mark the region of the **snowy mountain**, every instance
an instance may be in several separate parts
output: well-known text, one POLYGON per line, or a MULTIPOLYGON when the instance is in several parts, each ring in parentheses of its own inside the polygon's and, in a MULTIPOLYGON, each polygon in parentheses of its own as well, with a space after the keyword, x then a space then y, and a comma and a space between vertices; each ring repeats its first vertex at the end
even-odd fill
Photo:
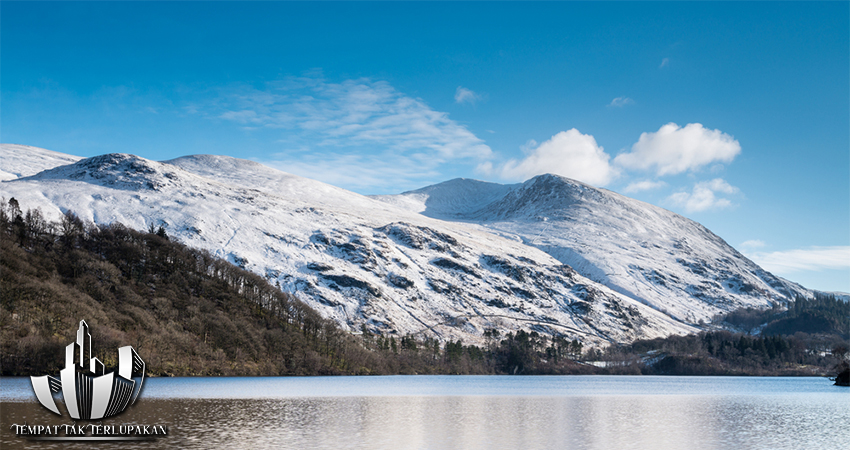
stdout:
POLYGON ((172 238, 217 255, 271 280, 354 333, 364 326, 374 332, 423 335, 480 343, 485 329, 532 329, 544 334, 561 334, 592 344, 629 341, 695 331, 697 320, 743 305, 765 306, 804 289, 763 271, 698 224, 662 209, 548 174, 511 187, 469 180, 455 180, 401 195, 372 198, 239 159, 197 154, 161 163, 126 154, 110 154, 85 159, 30 147, 1 145, 0 170, 7 180, 0 182, 0 198, 16 198, 23 209, 38 207, 49 220, 71 210, 85 220, 100 224, 120 223, 138 230, 162 225, 172 238))
POLYGON ((539 249, 575 269, 578 273, 685 323, 707 322, 714 314, 745 306, 764 307, 793 298, 795 294, 810 296, 811 292, 798 285, 768 273, 700 224, 667 210, 608 191, 555 175, 540 175, 518 185, 503 185, 463 179, 454 180, 395 196, 382 196, 376 198, 434 218, 467 223, 539 249), (453 200, 453 192, 463 192, 462 201, 453 200))

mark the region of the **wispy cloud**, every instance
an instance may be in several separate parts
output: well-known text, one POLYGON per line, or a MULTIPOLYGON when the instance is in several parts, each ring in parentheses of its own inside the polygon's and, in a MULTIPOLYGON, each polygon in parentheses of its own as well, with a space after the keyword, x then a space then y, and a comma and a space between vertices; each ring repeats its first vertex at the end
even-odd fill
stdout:
POLYGON ((497 174, 505 179, 518 180, 524 180, 540 174, 549 173, 560 175, 598 186, 604 186, 614 179, 618 174, 617 170, 608 163, 610 157, 591 135, 582 134, 576 128, 559 133, 538 146, 535 140, 531 140, 523 147, 526 157, 520 160, 512 159, 496 168, 489 162, 479 165, 479 171, 488 174, 497 174))
POLYGON ((761 240, 747 240, 741 244, 742 249, 743 248, 750 249, 762 248, 766 246, 765 242, 761 240))
POLYGON ((659 66, 659 68, 663 68, 669 66, 669 58, 665 57, 666 58, 663 58, 659 66))
POLYGON ((404 95, 385 82, 365 79, 345 81, 341 83, 328 83, 320 79, 293 78, 270 84, 264 89, 244 87, 230 100, 234 103, 218 117, 243 123, 250 123, 271 128, 295 128, 324 137, 322 145, 376 144, 401 151, 431 151, 438 157, 447 159, 469 157, 484 158, 491 154, 491 149, 467 129, 448 118, 448 114, 433 110, 422 101, 404 95))
POLYGON ((292 148, 301 148, 297 159, 284 152, 276 161, 263 161, 278 166, 285 163, 287 171, 329 182, 349 181, 343 183, 346 187, 363 186, 398 186, 421 179, 442 164, 464 160, 477 164, 490 158, 493 152, 485 143, 466 128, 450 119, 447 113, 433 110, 424 101, 404 95, 386 82, 361 79, 332 83, 320 77, 287 77, 260 87, 242 85, 222 90, 216 102, 209 109, 211 118, 233 122, 244 126, 257 127, 279 133, 278 141, 288 142, 292 148), (345 177, 344 172, 368 174, 377 167, 383 167, 383 176, 345 177), (305 147, 314 153, 303 153, 305 147))
POLYGON ((805 271, 818 271, 834 269, 850 269, 850 246, 831 246, 827 247, 810 247, 806 248, 772 252, 759 252, 745 255, 770 272, 782 275, 805 271))
POLYGON ((655 170, 658 176, 671 175, 697 170, 707 165, 718 162, 729 163, 741 152, 740 143, 731 136, 716 129, 711 130, 698 123, 694 123, 681 127, 674 123, 668 123, 655 132, 644 132, 632 147, 631 152, 618 155, 613 161, 619 166, 636 170, 655 170))
POLYGON ((721 178, 717 178, 709 181, 696 182, 691 192, 678 192, 668 197, 667 201, 676 206, 683 207, 686 212, 699 212, 726 208, 732 205, 731 201, 726 198, 720 198, 715 194, 734 194, 739 192, 739 189, 731 185, 721 178))
POLYGON ((627 105, 635 104, 634 100, 628 97, 618 97, 616 98, 615 98, 610 102, 608 106, 611 107, 623 107, 627 105))
POLYGON ((481 96, 470 89, 458 86, 455 93, 454 98, 456 103, 461 104, 468 103, 473 104, 480 100, 481 96))
POLYGON ((644 180, 642 181, 632 182, 623 189, 623 193, 634 193, 651 190, 658 189, 663 187, 667 185, 667 183, 663 181, 644 180))

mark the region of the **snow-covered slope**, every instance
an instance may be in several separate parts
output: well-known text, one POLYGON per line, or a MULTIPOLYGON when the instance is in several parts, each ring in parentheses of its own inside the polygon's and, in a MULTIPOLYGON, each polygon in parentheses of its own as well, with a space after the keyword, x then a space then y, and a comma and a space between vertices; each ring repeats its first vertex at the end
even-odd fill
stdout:
POLYGON ((520 185, 505 185, 469 179, 459 178, 400 195, 371 196, 374 198, 415 212, 423 213, 427 216, 439 218, 461 218, 470 212, 477 211, 500 199, 520 185))
MULTIPOLYGON (((364 326, 383 333, 431 335, 438 338, 479 342, 486 328, 496 328, 503 332, 524 328, 547 334, 562 334, 588 343, 619 342, 693 331, 693 326, 674 319, 630 297, 583 277, 542 250, 524 244, 521 239, 504 237, 478 226, 436 219, 322 183, 277 171, 253 162, 223 156, 195 155, 159 163, 128 154, 111 154, 84 159, 59 154, 47 162, 45 150, 20 151, 20 147, 4 145, 0 147, 4 173, 21 175, 0 183, 0 198, 16 198, 23 209, 38 208, 51 220, 71 209, 83 219, 100 224, 120 223, 138 230, 163 225, 171 237, 191 246, 206 249, 271 280, 354 332, 364 326), (17 168, 46 166, 36 175, 17 168)), ((517 189, 479 185, 470 188, 466 200, 454 202, 455 208, 494 204, 517 189), (505 194, 487 193, 501 188, 505 194)), ((444 206, 455 197, 449 194, 444 206)))
POLYGON ((62 165, 73 163, 83 158, 30 146, 10 144, 1 144, 3 149, 0 152, 0 181, 9 180, 32 175, 47 169, 62 165))
POLYGON ((458 179, 399 195, 378 198, 434 218, 466 222, 544 251, 581 274, 626 296, 663 312, 680 321, 691 323, 710 319, 714 314, 745 306, 764 307, 793 298, 796 293, 810 296, 811 292, 798 285, 770 274, 742 255, 720 238, 698 223, 666 210, 608 191, 555 175, 540 175, 521 184, 508 186, 458 179), (450 200, 456 191, 478 195, 479 200, 467 197, 461 206, 450 200))

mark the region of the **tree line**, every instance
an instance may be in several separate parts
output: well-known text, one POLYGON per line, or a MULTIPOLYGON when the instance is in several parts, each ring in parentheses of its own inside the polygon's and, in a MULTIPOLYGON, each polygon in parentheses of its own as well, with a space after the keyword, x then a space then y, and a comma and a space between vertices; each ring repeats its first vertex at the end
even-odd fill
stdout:
POLYGON ((789 335, 798 332, 804 332, 810 334, 835 334, 841 336, 844 340, 850 339, 850 304, 830 294, 815 292, 813 298, 807 298, 799 295, 783 309, 775 305, 772 309, 762 310, 751 308, 741 309, 716 317, 714 322, 724 322, 748 334, 758 330, 763 334, 771 335, 776 334, 789 335))
POLYGON ((765 310, 744 308, 716 317, 713 322, 722 326, 729 325, 742 331, 715 330, 689 335, 637 341, 629 345, 610 347, 605 355, 608 360, 621 363, 619 370, 651 374, 754 375, 821 375, 834 373, 841 364, 846 362, 850 345, 847 341, 850 328, 850 305, 830 294, 817 293, 811 298, 798 296, 784 308, 776 307, 765 310))

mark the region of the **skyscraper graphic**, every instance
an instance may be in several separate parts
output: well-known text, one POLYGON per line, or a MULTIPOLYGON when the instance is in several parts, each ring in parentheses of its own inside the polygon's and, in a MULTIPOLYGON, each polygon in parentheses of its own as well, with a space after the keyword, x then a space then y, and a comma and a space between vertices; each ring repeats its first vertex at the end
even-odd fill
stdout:
POLYGON ((75 341, 66 347, 65 356, 65 368, 61 370, 59 379, 49 376, 31 377, 32 385, 38 399, 43 406, 57 414, 61 415, 52 394, 62 392, 68 412, 72 419, 94 420, 112 416, 121 412, 130 404, 134 403, 141 389, 145 375, 145 363, 131 345, 118 348, 118 373, 113 372, 105 373, 104 363, 91 355, 91 338, 87 324, 84 320, 80 322, 75 341), (139 375, 140 379, 138 383, 133 379, 133 375, 139 375))

